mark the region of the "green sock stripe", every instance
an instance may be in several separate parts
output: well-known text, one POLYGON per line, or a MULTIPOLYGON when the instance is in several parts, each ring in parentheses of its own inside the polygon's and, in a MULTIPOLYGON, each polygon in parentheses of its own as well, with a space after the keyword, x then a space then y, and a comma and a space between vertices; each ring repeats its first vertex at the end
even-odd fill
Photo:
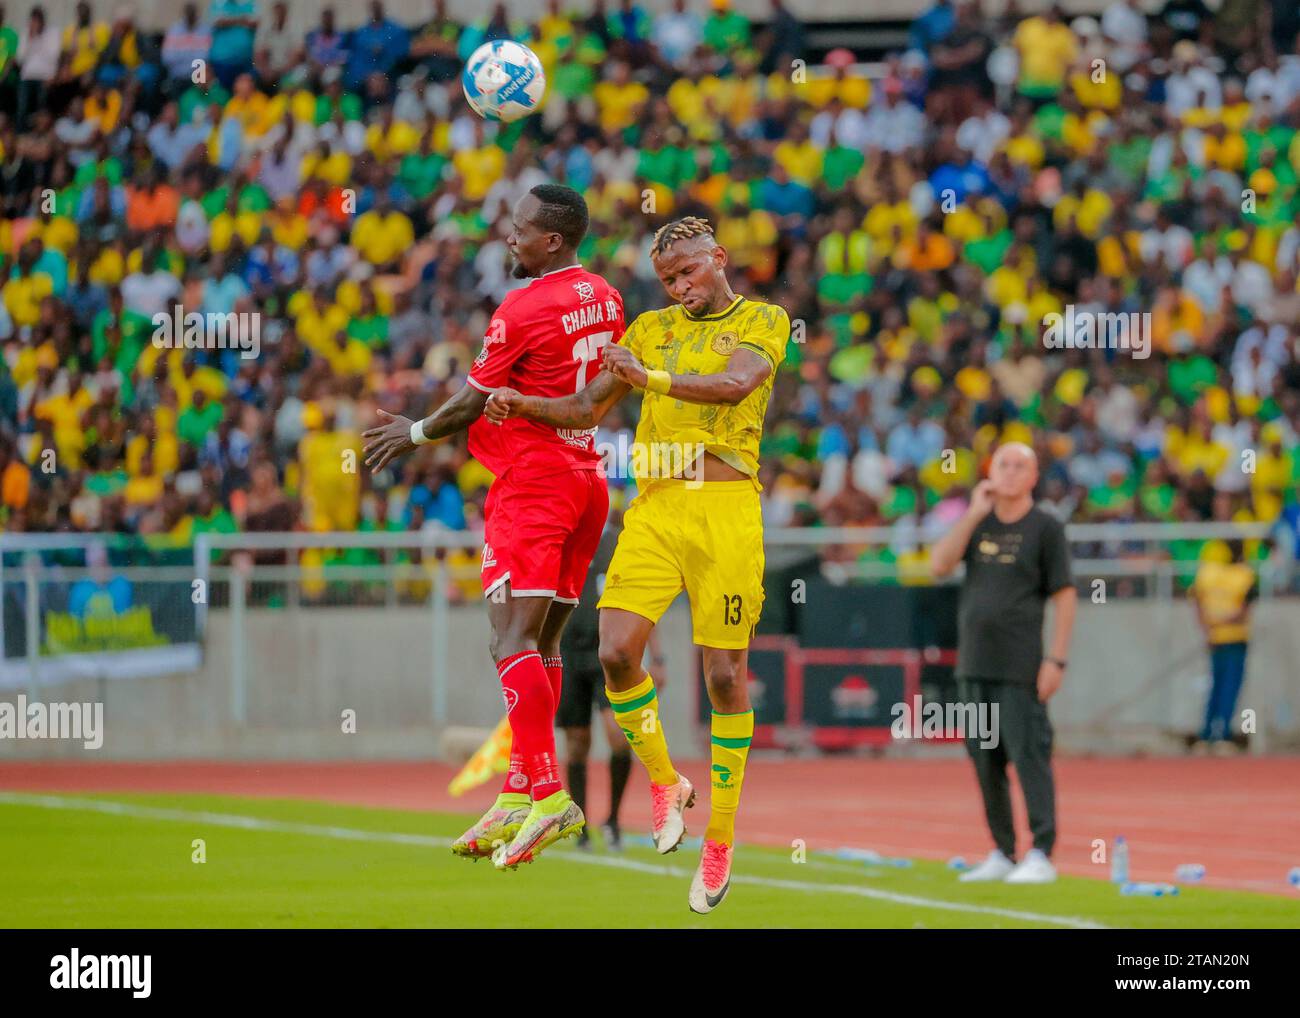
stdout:
MULTIPOLYGON (((656 700, 656 692, 652 687, 650 691, 629 701, 621 703, 615 701, 610 697, 611 709, 617 714, 625 714, 644 707, 656 700)), ((607 698, 610 693, 607 689, 607 698)))
POLYGON ((752 708, 746 711, 733 713, 724 713, 716 711, 712 711, 712 715, 715 717, 739 717, 753 714, 753 710, 752 708))
POLYGON ((711 743, 724 748, 737 749, 748 748, 752 741, 751 737, 724 737, 715 735, 711 737, 711 743))

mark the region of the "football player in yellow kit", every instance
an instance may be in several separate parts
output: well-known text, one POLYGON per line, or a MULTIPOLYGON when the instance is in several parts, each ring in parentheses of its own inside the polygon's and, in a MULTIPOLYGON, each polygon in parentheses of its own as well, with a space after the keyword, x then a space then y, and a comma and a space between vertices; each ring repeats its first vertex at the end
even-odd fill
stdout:
POLYGON ((711 809, 700 864, 687 899, 692 910, 705 914, 721 903, 729 888, 736 813, 754 722, 747 687, 747 651, 763 605, 764 547, 757 472, 763 422, 777 369, 785 355, 791 324, 782 307, 734 294, 726 278, 727 256, 706 220, 686 216, 658 230, 650 256, 673 305, 638 316, 619 343, 605 348, 602 371, 574 397, 545 398, 497 388, 490 396, 485 410, 490 420, 521 416, 558 428, 592 429, 632 387, 643 391, 643 402, 630 463, 639 494, 629 507, 600 601, 600 657, 615 718, 650 775, 653 812, 652 837, 660 854, 675 850, 685 835, 684 810, 694 803, 695 789, 673 766, 660 720, 654 681, 641 665, 649 633, 672 601, 685 588, 691 604, 694 642, 700 645, 711 704, 711 809))

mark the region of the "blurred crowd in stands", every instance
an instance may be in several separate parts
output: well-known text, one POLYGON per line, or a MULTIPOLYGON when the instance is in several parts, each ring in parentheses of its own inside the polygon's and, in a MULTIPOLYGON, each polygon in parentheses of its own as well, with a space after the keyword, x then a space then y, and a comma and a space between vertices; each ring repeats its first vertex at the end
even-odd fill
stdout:
MULTIPOLYGON (((166 26, 140 26, 129 9, 79 3, 71 24, 52 24, 38 7, 22 25, 0 20, 0 484, 6 530, 128 532, 183 543, 201 531, 475 528, 490 477, 458 439, 423 450, 374 478, 354 454, 378 407, 422 417, 462 385, 492 309, 513 286, 505 242, 512 203, 539 181, 564 181, 587 195, 593 225, 580 257, 623 291, 630 316, 667 302, 647 258, 651 233, 670 217, 705 215, 729 252, 735 290, 783 303, 796 327, 769 409, 762 478, 768 526, 899 525, 895 545, 840 551, 901 560, 958 513, 996 442, 1023 439, 1040 453, 1042 503, 1074 521, 1255 521, 1274 524, 1298 546, 1300 461, 1300 5, 1280 0, 1226 0, 1213 14, 1197 0, 1115 1, 1096 19, 1062 12, 987 16, 973 0, 934 3, 912 23, 907 47, 870 66, 846 48, 810 53, 808 26, 778 0, 758 23, 719 0, 670 0, 652 10, 630 0, 548 0, 537 23, 517 21, 503 3, 472 24, 458 22, 435 0, 423 24, 398 24, 377 0, 348 16, 325 6, 308 32, 293 31, 285 2, 218 0, 166 26), (461 95, 460 66, 484 40, 526 41, 545 63, 549 91, 541 114, 505 127, 478 119, 461 95), (259 354, 155 344, 154 315, 255 315, 259 354), (1052 345, 1046 324, 1069 310, 1073 320, 1128 314, 1150 350, 1052 345)), ((601 446, 625 449, 637 407, 631 399, 601 429, 601 446)), ((630 495, 616 462, 611 485, 630 495)))

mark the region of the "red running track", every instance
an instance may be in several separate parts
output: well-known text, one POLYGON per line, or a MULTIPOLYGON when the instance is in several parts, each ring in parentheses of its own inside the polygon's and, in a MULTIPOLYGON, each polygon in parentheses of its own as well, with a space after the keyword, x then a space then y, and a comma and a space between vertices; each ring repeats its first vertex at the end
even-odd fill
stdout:
MULTIPOLYGON (((1092 839, 1129 838, 1134 879, 1171 880, 1179 863, 1202 863, 1207 869, 1206 885, 1287 894, 1286 873, 1300 863, 1300 757, 1245 757, 1241 758, 1069 758, 1056 761, 1060 833, 1055 858, 1061 871, 1104 878, 1108 868, 1091 863, 1092 839)), ((752 759, 747 770, 738 824, 740 840, 784 847, 801 838, 810 852, 848 846, 919 858, 981 857, 990 847, 972 771, 964 759, 900 760, 837 757, 807 760, 752 759)), ((186 793, 295 798, 404 809, 474 812, 487 803, 490 788, 454 800, 445 790, 455 768, 432 762, 300 762, 246 763, 173 761, 154 763, 0 762, 0 788, 12 791, 186 793)), ((624 805, 623 823, 628 829, 647 828, 649 812, 643 772, 635 771, 624 805)), ((592 766, 588 813, 593 824, 605 820, 608 787, 605 767, 592 766)), ((1014 783, 1020 849, 1028 847, 1028 828, 1014 783)), ((705 788, 705 765, 693 760, 683 770, 705 788)), ((693 827, 702 830, 704 811, 697 806, 693 827)))

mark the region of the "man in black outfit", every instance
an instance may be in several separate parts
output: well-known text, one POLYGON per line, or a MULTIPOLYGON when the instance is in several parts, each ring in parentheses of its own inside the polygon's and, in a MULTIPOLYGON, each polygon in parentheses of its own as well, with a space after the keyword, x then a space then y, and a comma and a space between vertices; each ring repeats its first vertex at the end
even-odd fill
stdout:
POLYGON ((1011 883, 1048 883, 1057 877, 1050 859, 1056 835, 1054 782, 1051 765, 1052 729, 1045 704, 1060 687, 1066 665, 1077 600, 1063 523, 1033 504, 1033 490, 1039 477, 1035 453, 1023 443, 1007 443, 995 451, 987 480, 978 483, 965 516, 931 549, 931 566, 935 576, 947 576, 960 562, 967 566, 959 603, 957 676, 961 700, 989 710, 996 704, 997 739, 984 743, 971 732, 966 740, 983 799, 986 818, 996 846, 987 859, 960 877, 964 881, 1006 880, 1011 883), (1015 837, 1006 763, 1013 763, 1025 797, 1034 846, 1018 864, 1014 863, 1015 837), (1050 653, 1043 655, 1044 606, 1053 602, 1053 628, 1050 653))
MULTIPOLYGON (((590 753, 593 706, 599 711, 610 747, 610 818, 601 828, 608 848, 616 851, 621 849, 619 818, 621 800, 631 771, 632 753, 625 736, 613 718, 605 692, 605 676, 598 657, 599 627, 596 604, 604 588, 605 577, 617 541, 618 531, 616 519, 612 518, 605 531, 589 569, 584 589, 561 638, 561 650, 564 672, 555 724, 564 731, 568 790, 575 802, 586 813, 587 761, 590 753)), ((656 677, 662 674, 662 660, 657 639, 652 635, 649 648, 655 657, 656 677)), ((590 849, 590 837, 585 827, 578 839, 578 848, 590 849)))

